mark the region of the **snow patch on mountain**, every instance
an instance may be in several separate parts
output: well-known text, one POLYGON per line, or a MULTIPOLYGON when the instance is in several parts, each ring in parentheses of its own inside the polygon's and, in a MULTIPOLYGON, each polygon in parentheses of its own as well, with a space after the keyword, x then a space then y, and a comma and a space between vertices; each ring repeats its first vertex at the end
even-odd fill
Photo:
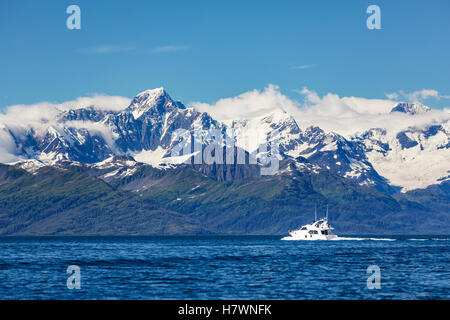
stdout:
POLYGON ((7 164, 13 165, 18 168, 20 168, 32 174, 36 174, 39 169, 46 166, 46 164, 38 160, 34 159, 28 159, 30 160, 26 160, 10 163, 7 164))
POLYGON ((160 167, 160 165, 164 163, 163 157, 166 155, 167 152, 168 151, 160 146, 158 146, 158 148, 154 150, 143 150, 132 155, 139 162, 145 163, 150 165, 154 167, 160 167))
POLYGON ((135 166, 137 162, 132 158, 131 157, 123 156, 111 156, 103 161, 93 164, 92 166, 96 168, 103 169, 120 166, 122 167, 127 166, 135 166))
POLYGON ((368 158, 370 162, 379 174, 390 180, 391 185, 400 186, 402 192, 420 188, 425 188, 430 185, 439 183, 449 179, 450 149, 450 132, 449 128, 450 120, 442 125, 431 126, 425 129, 412 128, 408 130, 399 132, 390 132, 380 129, 373 129, 355 138, 360 140, 364 146, 368 158))
POLYGON ((133 157, 139 162, 144 163, 156 168, 167 168, 172 167, 186 163, 189 159, 195 157, 200 151, 195 152, 178 156, 171 156, 169 150, 160 146, 154 150, 143 150, 139 152, 133 154, 133 157))

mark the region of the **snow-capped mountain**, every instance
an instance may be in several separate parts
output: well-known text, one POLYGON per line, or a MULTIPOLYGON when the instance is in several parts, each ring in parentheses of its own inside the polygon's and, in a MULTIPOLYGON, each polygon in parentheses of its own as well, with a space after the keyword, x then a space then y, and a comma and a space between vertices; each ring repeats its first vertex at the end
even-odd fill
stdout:
POLYGON ((399 112, 408 114, 412 115, 425 113, 430 111, 432 110, 428 107, 422 104, 418 103, 399 103, 391 110, 391 114, 393 112, 399 112))
MULTIPOLYGON (((249 158, 253 157, 259 161, 265 156, 276 153, 271 148, 275 142, 279 142, 279 150, 276 154, 279 160, 289 160, 290 165, 300 167, 312 174, 321 168, 360 185, 369 186, 391 193, 398 187, 404 191, 425 187, 450 179, 449 165, 450 159, 449 121, 422 129, 411 128, 397 132, 376 128, 346 138, 334 132, 327 132, 316 126, 300 128, 294 118, 280 108, 266 115, 250 119, 241 119, 222 123, 214 119, 207 113, 198 111, 172 99, 162 87, 140 93, 133 99, 128 107, 120 111, 99 110, 94 106, 60 112, 55 121, 38 123, 31 126, 13 127, 6 123, 1 124, 2 135, 6 135, 14 142, 15 154, 21 160, 13 164, 30 172, 35 172, 45 166, 83 165, 106 181, 133 175, 139 166, 145 164, 160 168, 174 168, 209 147, 214 139, 209 132, 213 129, 221 135, 224 141, 235 140, 235 151, 243 150, 246 158, 245 165, 192 165, 196 170, 220 180, 231 180, 254 176, 257 163, 250 164, 249 158), (180 142, 172 135, 180 128, 192 133, 203 129, 201 150, 193 150, 179 157, 171 157, 173 149, 180 142), (265 144, 269 147, 266 151, 260 149, 265 144)), ((399 103, 390 111, 406 113, 411 116, 428 112, 429 108, 420 104, 399 103)))
POLYGON ((172 142, 171 137, 173 131, 179 129, 193 130, 199 128, 206 130, 213 128, 220 129, 222 125, 205 113, 201 113, 178 102, 173 101, 167 93, 161 88, 142 92, 135 97, 128 108, 119 112, 110 112, 100 111, 91 106, 85 108, 61 112, 55 123, 43 123, 33 127, 9 128, 7 122, 3 130, 8 133, 16 144, 16 153, 19 158, 26 159, 36 159, 48 164, 52 164, 66 160, 87 163, 97 163, 115 155, 134 155, 144 163, 148 160, 150 164, 156 164, 155 158, 160 159, 166 155, 165 151, 170 150, 172 142))
POLYGON ((114 143, 118 148, 120 153, 132 155, 141 161, 153 165, 157 165, 164 162, 163 158, 169 156, 170 152, 176 141, 172 141, 172 133, 179 129, 184 129, 190 131, 201 129, 205 130, 214 129, 221 130, 223 126, 219 122, 214 120, 206 113, 202 113, 197 111, 192 108, 187 108, 180 102, 174 102, 162 87, 154 90, 147 90, 137 95, 132 101, 129 107, 120 113, 107 115, 101 122, 110 129, 115 139, 114 143))
POLYGON ((231 121, 230 126, 237 131, 237 144, 250 152, 254 152, 255 146, 265 142, 269 145, 271 140, 278 140, 279 143, 280 159, 294 159, 299 157, 306 158, 310 163, 315 164, 338 175, 356 182, 361 185, 375 186, 385 190, 389 189, 385 179, 376 172, 367 158, 364 150, 359 144, 349 141, 342 136, 332 132, 327 133, 320 128, 312 126, 302 130, 298 125, 294 118, 282 110, 277 110, 264 116, 249 120, 231 121), (248 135, 246 135, 249 131, 258 133, 259 141, 250 148, 247 142, 248 135))
POLYGON ((355 142, 359 142, 364 150, 368 159, 379 174, 388 179, 391 185, 401 187, 402 191, 406 191, 421 188, 425 188, 430 185, 439 183, 446 180, 450 180, 450 120, 440 125, 432 125, 422 129, 418 128, 411 128, 398 132, 393 132, 382 129, 372 129, 354 137, 355 142))

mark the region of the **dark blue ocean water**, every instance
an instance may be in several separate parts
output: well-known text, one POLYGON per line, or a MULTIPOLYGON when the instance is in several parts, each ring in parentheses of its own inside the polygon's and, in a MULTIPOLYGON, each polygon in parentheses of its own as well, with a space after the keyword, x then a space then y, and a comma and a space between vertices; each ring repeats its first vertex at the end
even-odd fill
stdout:
POLYGON ((450 236, 383 236, 395 241, 377 240, 355 240, 306 242, 300 241, 281 241, 280 237, 266 236, 204 236, 200 237, 76 237, 0 238, 0 299, 7 299, 450 299, 450 236), (66 270, 69 265, 79 265, 81 272, 81 290, 68 290, 66 283, 68 276, 66 270), (367 268, 370 264, 379 266, 381 273, 381 289, 368 290, 367 285, 367 268))

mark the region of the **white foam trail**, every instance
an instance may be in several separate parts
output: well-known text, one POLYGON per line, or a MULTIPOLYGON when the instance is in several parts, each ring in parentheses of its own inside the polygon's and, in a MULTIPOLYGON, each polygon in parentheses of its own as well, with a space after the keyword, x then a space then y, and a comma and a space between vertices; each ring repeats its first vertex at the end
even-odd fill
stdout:
POLYGON ((386 238, 365 238, 347 237, 340 237, 331 240, 354 240, 361 241, 365 240, 382 241, 395 241, 398 239, 386 238))
MULTIPOLYGON (((331 241, 349 240, 358 241, 369 240, 378 241, 395 241, 398 239, 384 238, 365 238, 347 237, 338 237, 336 238, 328 240, 331 241)), ((289 236, 287 236, 283 238, 280 240, 293 241, 321 241, 321 240, 314 239, 316 240, 309 240, 299 239, 289 236)), ((327 240, 322 240, 322 241, 326 241, 327 240)))
MULTIPOLYGON (((375 241, 394 241, 398 240, 417 241, 449 241, 450 239, 450 238, 421 238, 423 239, 417 238, 403 239, 381 238, 368 238, 346 237, 338 237, 336 238, 328 240, 331 241, 347 241, 351 240, 356 241, 370 240, 375 241)), ((310 239, 305 240, 301 238, 295 238, 290 236, 286 236, 281 239, 281 240, 290 241, 324 241, 326 240, 317 240, 319 239, 309 240, 310 239)))

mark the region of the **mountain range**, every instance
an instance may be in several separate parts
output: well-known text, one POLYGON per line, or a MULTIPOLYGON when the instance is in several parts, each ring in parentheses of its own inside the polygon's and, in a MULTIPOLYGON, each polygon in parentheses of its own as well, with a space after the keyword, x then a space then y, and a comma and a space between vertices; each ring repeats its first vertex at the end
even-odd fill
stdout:
MULTIPOLYGON (((126 109, 117 111, 101 109, 94 105, 60 111, 53 121, 38 121, 32 125, 18 125, 0 124, 0 136, 13 142, 13 151, 18 160, 0 165, 0 235, 75 235, 218 234, 280 234, 311 220, 315 205, 321 210, 329 205, 331 222, 338 233, 450 233, 450 121, 397 131, 379 127, 345 136, 313 126, 301 128, 293 117, 280 108, 257 118, 221 121, 171 98, 162 87, 137 94, 126 109), (192 146, 180 156, 173 155, 181 140, 175 138, 180 130, 200 139, 199 149, 192 146), (261 174, 268 156, 277 159, 278 167, 274 174, 261 174), (217 162, 194 161, 198 154, 212 151, 217 162), (229 147, 222 142, 233 140, 231 162, 227 155, 229 147), (222 143, 217 144, 211 132, 220 135, 222 143), (263 145, 269 146, 268 150, 261 152, 263 145), (235 161, 243 154, 244 161, 235 161)), ((430 108, 417 103, 397 103, 390 113, 414 116, 430 112, 430 108)))

